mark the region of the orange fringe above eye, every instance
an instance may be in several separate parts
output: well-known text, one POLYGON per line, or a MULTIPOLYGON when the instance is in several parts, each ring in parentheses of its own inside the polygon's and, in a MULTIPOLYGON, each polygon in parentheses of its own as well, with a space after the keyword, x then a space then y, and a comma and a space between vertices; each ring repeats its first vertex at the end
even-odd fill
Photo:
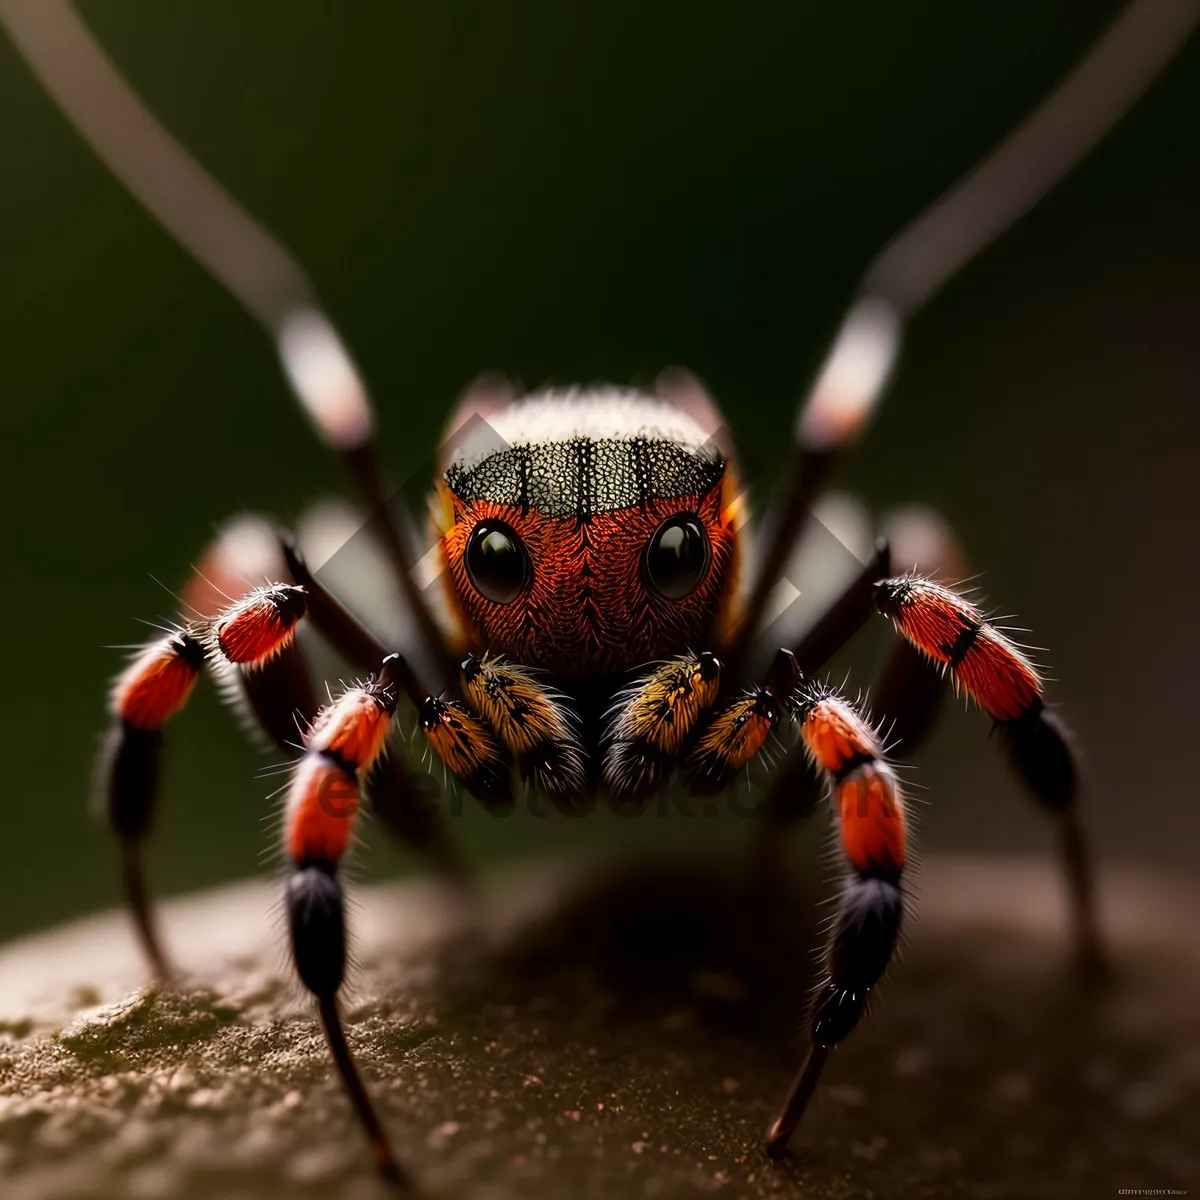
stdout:
POLYGON ((318 752, 310 752, 298 763, 289 788, 285 818, 287 854, 295 862, 318 861, 332 863, 339 861, 349 846, 359 805, 357 781, 328 756, 318 752))
POLYGON ((222 653, 229 662, 246 665, 260 664, 279 652, 291 640, 298 622, 305 612, 305 597, 302 589, 288 585, 270 585, 255 589, 225 611, 214 624, 213 632, 222 653))
POLYGON ((305 739, 306 746, 312 750, 332 752, 351 767, 360 770, 371 766, 382 751, 390 730, 393 710, 391 705, 370 687, 352 687, 319 712, 305 739))
POLYGON ((863 763, 835 784, 833 799, 843 848, 850 863, 860 872, 883 871, 900 873, 906 863, 906 823, 903 803, 894 774, 884 762, 863 763))
POLYGON ((203 648, 197 640, 186 632, 170 634, 150 644, 117 679, 113 689, 111 704, 113 713, 129 726, 146 730, 158 729, 185 705, 197 681, 204 659, 203 648))
POLYGON ((822 768, 836 775, 855 760, 877 758, 883 753, 875 732, 846 702, 836 697, 826 697, 814 703, 803 719, 802 734, 805 745, 814 761, 822 768))

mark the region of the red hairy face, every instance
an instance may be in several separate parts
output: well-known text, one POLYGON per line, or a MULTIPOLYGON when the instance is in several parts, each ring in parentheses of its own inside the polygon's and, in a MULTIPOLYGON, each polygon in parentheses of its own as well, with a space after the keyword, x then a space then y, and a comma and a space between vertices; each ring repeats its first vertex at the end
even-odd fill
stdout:
POLYGON ((707 642, 733 576, 735 533, 725 509, 724 488, 718 484, 705 496, 683 497, 597 514, 587 519, 550 516, 484 500, 464 501, 452 495, 454 523, 441 541, 449 580, 477 645, 566 677, 616 673, 707 642), (647 549, 661 525, 678 514, 695 515, 708 541, 707 563, 694 589, 676 600, 656 592, 646 569, 647 549), (477 588, 465 563, 470 535, 485 521, 500 521, 519 537, 528 558, 527 579, 520 591, 505 604, 491 600, 477 588))
POLYGON ((483 441, 456 448, 438 494, 445 577, 473 649, 497 653, 566 678, 614 674, 690 649, 709 649, 723 618, 734 579, 736 551, 733 479, 722 457, 689 418, 648 397, 608 390, 596 393, 547 394, 520 401, 488 422, 483 441))

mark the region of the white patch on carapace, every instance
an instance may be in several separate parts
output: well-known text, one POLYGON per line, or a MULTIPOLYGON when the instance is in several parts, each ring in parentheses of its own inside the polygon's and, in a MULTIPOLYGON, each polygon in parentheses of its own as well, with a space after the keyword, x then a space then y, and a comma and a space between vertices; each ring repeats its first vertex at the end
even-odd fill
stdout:
POLYGON ((695 420, 671 404, 635 391, 609 387, 546 390, 520 400, 483 420, 471 420, 452 436, 462 439, 449 447, 447 481, 460 497, 530 507, 551 515, 583 515, 619 509, 652 499, 705 494, 724 474, 723 455, 695 420))
POLYGON ((627 440, 639 437, 667 441, 695 451, 706 443, 706 436, 701 426, 679 408, 663 400, 629 389, 603 387, 552 389, 527 396, 486 418, 487 430, 475 422, 462 445, 453 449, 450 459, 467 470, 499 446, 512 447, 585 438, 592 440, 627 440))

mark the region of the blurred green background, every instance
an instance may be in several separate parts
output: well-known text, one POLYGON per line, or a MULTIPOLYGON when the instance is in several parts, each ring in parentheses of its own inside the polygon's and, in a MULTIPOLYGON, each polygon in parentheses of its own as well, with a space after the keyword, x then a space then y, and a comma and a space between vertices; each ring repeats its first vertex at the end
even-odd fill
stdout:
MULTIPOLYGON (((81 13, 140 94, 174 132, 304 263, 372 385, 396 477, 426 460, 454 395, 479 370, 499 366, 527 382, 648 379, 665 364, 686 363, 712 385, 751 461, 781 467, 792 408, 865 263, 883 242, 1007 132, 1065 72, 1120 6, 1091 0, 1028 0, 1000 5, 709 3, 326 4, 305 0, 140 4, 84 2, 81 13)), ((1034 629, 1056 670, 1054 689, 1088 755, 1090 821, 1103 854, 1194 866, 1200 827, 1191 744, 1197 659, 1197 401, 1200 391, 1200 49, 1191 44, 1083 168, 949 287, 913 324, 890 401, 840 479, 878 510, 912 499, 939 505, 962 534, 989 596, 1034 629)), ((67 126, 8 43, 0 38, 0 421, 6 525, 3 661, 8 761, 0 935, 11 935, 117 899, 112 847, 85 811, 90 765, 116 651, 172 603, 150 574, 177 587, 217 521, 242 505, 288 517, 342 480, 293 406, 262 332, 134 203, 67 126)), ((173 892, 259 871, 269 785, 208 692, 172 728, 169 786, 151 861, 155 886, 173 892)), ((1046 848, 1050 837, 988 746, 986 719, 954 713, 921 761, 924 848, 1046 848)), ((470 821, 477 853, 511 854, 534 842, 587 843, 587 824, 470 821)), ((402 860, 377 851, 371 870, 394 870, 402 860)))

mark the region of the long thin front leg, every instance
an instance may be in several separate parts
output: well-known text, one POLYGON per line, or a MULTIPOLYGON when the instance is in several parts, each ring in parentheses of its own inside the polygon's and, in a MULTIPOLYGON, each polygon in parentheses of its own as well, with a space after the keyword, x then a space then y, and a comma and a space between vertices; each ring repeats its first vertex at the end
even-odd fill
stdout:
MULTIPOLYGON (((919 508, 895 512, 885 525, 886 536, 877 539, 874 555, 793 648, 799 670, 808 677, 818 672, 857 634, 875 612, 875 583, 891 574, 893 561, 935 576, 962 578, 961 553, 952 533, 934 513, 919 508)), ((897 642, 871 692, 874 709, 893 753, 900 748, 909 756, 931 730, 940 709, 945 686, 940 674, 907 642, 897 642)), ((778 864, 783 833, 795 822, 808 816, 819 798, 820 786, 800 748, 791 751, 769 788, 753 849, 756 874, 768 879, 778 864)))
POLYGON ((840 453, 859 436, 885 392, 898 355, 904 327, 949 280, 1031 208, 1082 159, 1137 100, 1165 63, 1186 43, 1200 18, 1200 6, 1184 1, 1133 0, 1071 72, 1012 134, 881 249, 867 268, 854 299, 797 416, 793 436, 793 455, 785 497, 748 599, 738 639, 728 655, 731 666, 739 668, 749 641, 756 635, 765 605, 803 528, 805 518, 840 453))

